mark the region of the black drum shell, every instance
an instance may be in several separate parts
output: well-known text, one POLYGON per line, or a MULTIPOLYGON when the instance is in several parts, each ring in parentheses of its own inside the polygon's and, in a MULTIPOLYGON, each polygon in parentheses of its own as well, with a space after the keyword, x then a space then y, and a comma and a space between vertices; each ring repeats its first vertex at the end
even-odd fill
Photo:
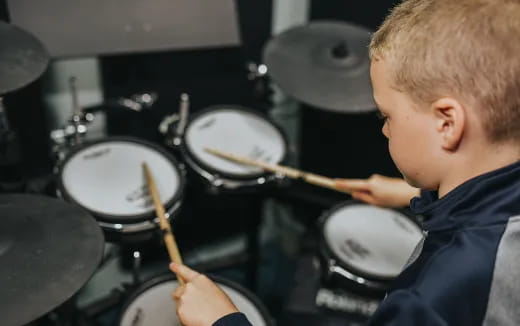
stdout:
MULTIPOLYGON (((369 205, 355 200, 350 200, 341 203, 333 207, 322 214, 318 220, 317 226, 319 237, 318 254, 321 270, 322 282, 326 285, 333 288, 338 287, 363 295, 367 295, 377 298, 383 298, 386 292, 392 283, 393 279, 376 278, 372 276, 367 275, 337 258, 327 244, 324 234, 324 227, 327 220, 331 217, 333 213, 344 207, 354 205, 369 205), (338 266, 354 276, 352 277, 361 279, 365 282, 358 282, 329 271, 329 266, 338 266)), ((419 225, 415 216, 406 210, 392 209, 407 217, 413 222, 419 225)))

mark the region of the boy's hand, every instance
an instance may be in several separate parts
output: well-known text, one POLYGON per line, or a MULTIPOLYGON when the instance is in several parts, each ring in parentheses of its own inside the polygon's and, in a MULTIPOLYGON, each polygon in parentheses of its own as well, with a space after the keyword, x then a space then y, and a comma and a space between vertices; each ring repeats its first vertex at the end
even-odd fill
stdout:
POLYGON ((396 208, 408 206, 411 199, 416 196, 420 196, 420 190, 411 186, 402 179, 398 178, 392 178, 375 174, 367 179, 335 179, 336 188, 351 191, 353 198, 374 205, 383 207, 396 208))
POLYGON ((171 294, 177 303, 177 314, 182 325, 187 326, 211 326, 216 321, 222 317, 231 313, 238 312, 238 310, 227 295, 212 281, 204 275, 192 270, 185 266, 171 263, 169 268, 185 281, 185 285, 179 287, 171 294))

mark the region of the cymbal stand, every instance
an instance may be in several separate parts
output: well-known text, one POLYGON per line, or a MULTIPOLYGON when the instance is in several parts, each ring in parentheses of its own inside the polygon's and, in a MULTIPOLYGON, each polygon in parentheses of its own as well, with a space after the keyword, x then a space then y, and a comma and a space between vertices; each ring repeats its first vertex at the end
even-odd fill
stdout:
POLYGON ((10 135, 14 132, 10 129, 10 126, 5 109, 4 104, 3 97, 0 96, 0 141, 1 147, 0 145, 0 150, 4 150, 4 148, 11 139, 10 135))
POLYGON ((155 92, 144 92, 142 93, 136 93, 128 97, 120 97, 112 99, 108 99, 101 103, 86 107, 82 109, 83 113, 95 113, 101 111, 110 110, 116 108, 121 108, 126 109, 137 112, 141 112, 150 109, 155 103, 158 99, 158 94, 155 92))
POLYGON ((138 285, 140 282, 140 276, 141 260, 141 255, 140 251, 136 250, 133 253, 133 264, 132 269, 133 279, 132 281, 134 286, 138 285))
POLYGON ((248 80, 254 81, 259 79, 264 78, 267 76, 268 69, 266 65, 264 64, 258 64, 254 62, 248 62, 246 66, 247 72, 248 72, 247 76, 248 80))
POLYGON ((134 94, 129 98, 125 98, 123 97, 116 100, 117 104, 121 106, 139 112, 151 108, 158 98, 158 94, 156 92, 144 93, 138 93, 134 94))
POLYGON ((15 131, 11 129, 4 106, 3 97, 0 96, 0 192, 7 192, 20 191, 23 186, 23 178, 21 170, 22 157, 22 153, 19 141, 15 131))
POLYGON ((167 145, 173 147, 177 147, 181 145, 186 126, 188 121, 190 102, 188 94, 182 93, 180 97, 179 108, 178 112, 165 117, 162 121, 159 127, 159 131, 167 136, 166 139, 167 145))
POLYGON ((9 130, 10 128, 7 118, 5 110, 3 101, 3 97, 0 97, 0 132, 2 132, 2 137, 4 132, 9 130))
MULTIPOLYGON (((85 307, 79 308, 79 315, 91 325, 100 316, 120 305, 141 283, 141 276, 142 254, 137 248, 131 251, 132 259, 132 280, 123 282, 111 290, 110 293, 89 304, 85 307)), ((105 259, 109 260, 121 255, 121 247, 114 245, 108 253, 105 259)), ((105 260, 99 268, 101 269, 106 262, 105 260)))
POLYGON ((69 79, 69 83, 72 99, 72 105, 73 113, 67 124, 62 128, 56 129, 52 131, 50 136, 53 143, 53 147, 52 150, 59 160, 63 159, 69 150, 83 142, 88 130, 88 126, 94 119, 94 115, 91 113, 85 113, 79 105, 77 91, 75 83, 77 78, 73 76, 69 79))
POLYGON ((271 94, 268 75, 268 69, 267 65, 260 63, 256 63, 251 61, 246 64, 247 79, 251 83, 252 91, 252 99, 256 106, 266 111, 273 106, 269 98, 271 94))

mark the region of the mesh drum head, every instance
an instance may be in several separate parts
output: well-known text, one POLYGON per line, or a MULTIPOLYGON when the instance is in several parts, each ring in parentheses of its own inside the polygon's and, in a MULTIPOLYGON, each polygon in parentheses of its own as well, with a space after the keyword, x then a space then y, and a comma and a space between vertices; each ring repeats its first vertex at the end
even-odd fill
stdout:
POLYGON ((423 236, 420 228, 409 217, 394 210, 375 207, 363 204, 352 204, 343 206, 332 212, 325 221, 323 227, 323 235, 327 246, 335 257, 344 265, 366 277, 382 280, 394 279, 402 270, 417 244, 423 236))
POLYGON ((229 108, 224 108, 206 112, 196 117, 188 126, 185 133, 185 142, 189 151, 197 161, 217 172, 232 176, 247 177, 264 172, 260 168, 238 164, 215 156, 206 152, 204 148, 212 148, 247 157, 275 164, 281 162, 286 153, 286 144, 282 133, 270 122, 261 116, 245 110, 229 108))
POLYGON ((167 155, 156 148, 143 142, 124 140, 110 140, 96 143, 87 146, 73 153, 63 164, 60 175, 61 186, 65 196, 97 215, 108 216, 115 220, 146 214, 154 214, 154 208, 149 196, 141 163, 146 162, 154 177, 162 201, 166 203, 174 198, 180 190, 181 184, 181 175, 179 169, 167 155))

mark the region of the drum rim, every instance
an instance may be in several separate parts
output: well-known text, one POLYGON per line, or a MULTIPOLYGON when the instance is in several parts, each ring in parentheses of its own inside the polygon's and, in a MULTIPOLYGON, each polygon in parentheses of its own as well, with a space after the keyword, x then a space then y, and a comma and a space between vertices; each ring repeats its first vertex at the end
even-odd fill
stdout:
MULTIPOLYGON (((159 284, 171 281, 177 280, 176 274, 168 273, 153 277, 142 283, 132 290, 129 296, 124 301, 119 313, 117 325, 121 325, 123 317, 129 307, 135 300, 138 297, 149 289, 159 284)), ((237 283, 228 279, 210 274, 209 273, 208 277, 213 281, 227 286, 244 295, 247 299, 251 301, 258 310, 260 315, 264 318, 267 326, 276 326, 269 312, 262 302, 250 291, 237 283)))
MULTIPOLYGON (((329 217, 331 217, 333 213, 346 206, 359 205, 374 207, 374 206, 355 200, 347 200, 349 201, 342 202, 325 211, 318 219, 319 239, 319 248, 320 256, 326 261, 334 260, 337 265, 345 269, 356 276, 366 279, 373 282, 385 284, 395 280, 395 277, 381 277, 372 275, 338 259, 336 254, 333 252, 328 243, 324 233, 325 224, 329 217)), ((420 230, 421 228, 420 223, 413 214, 405 210, 390 208, 383 208, 386 209, 392 210, 405 216, 413 223, 417 225, 420 230)), ((372 287, 367 284, 361 284, 352 280, 351 281, 357 284, 364 285, 369 288, 372 287)))
POLYGON ((66 189, 63 183, 63 169, 72 157, 81 151, 87 148, 101 143, 112 142, 119 142, 136 143, 153 149, 164 155, 167 160, 170 161, 178 173, 179 179, 179 186, 173 197, 165 203, 165 208, 171 207, 182 199, 186 182, 184 174, 179 161, 169 152, 158 145, 142 139, 130 136, 113 136, 92 141, 86 142, 78 146, 68 153, 65 158, 57 165, 58 171, 56 176, 57 180, 57 187, 62 197, 67 201, 75 204, 86 210, 94 216, 96 220, 108 223, 125 224, 139 223, 148 220, 152 220, 157 217, 154 209, 149 213, 136 214, 132 215, 114 215, 108 214, 87 208, 74 199, 66 189))
POLYGON ((225 178, 229 178, 233 180, 250 180, 268 176, 274 174, 266 172, 261 172, 249 175, 237 174, 219 171, 211 167, 197 157, 192 151, 187 144, 186 137, 186 133, 193 121, 210 112, 219 111, 244 111, 254 115, 266 121, 273 126, 281 136, 285 150, 281 159, 277 164, 282 164, 286 162, 289 150, 289 144, 287 136, 283 129, 268 116, 251 108, 239 105, 228 105, 222 104, 220 105, 214 105, 206 107, 191 116, 186 126, 185 130, 182 136, 182 140, 181 151, 192 161, 202 169, 213 175, 217 175, 225 178))

